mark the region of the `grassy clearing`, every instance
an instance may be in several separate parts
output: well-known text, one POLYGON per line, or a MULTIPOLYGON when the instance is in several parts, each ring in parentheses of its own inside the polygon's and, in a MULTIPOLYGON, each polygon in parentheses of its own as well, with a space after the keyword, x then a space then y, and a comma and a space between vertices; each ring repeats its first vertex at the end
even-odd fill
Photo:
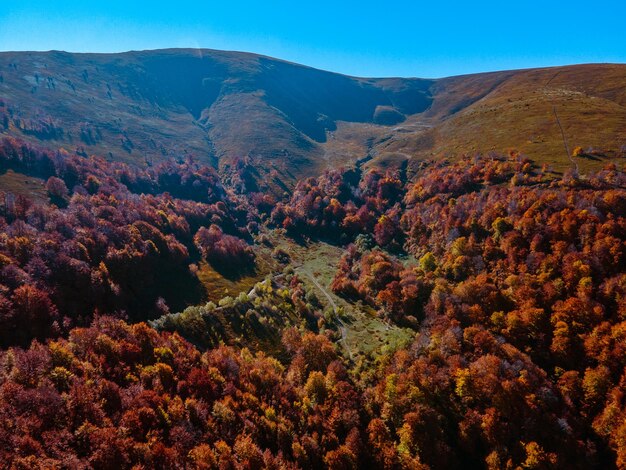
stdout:
POLYGON ((242 292, 248 293, 256 283, 262 281, 267 275, 280 269, 278 264, 271 256, 269 248, 256 246, 255 251, 256 256, 255 271, 236 277, 227 277, 219 272, 207 262, 203 261, 198 264, 198 276, 204 288, 207 300, 216 302, 226 296, 236 296, 242 292))
POLYGON ((335 323, 341 338, 338 342, 343 354, 356 365, 363 365, 374 361, 382 354, 406 344, 415 335, 412 330, 391 324, 378 317, 372 308, 359 302, 353 303, 335 295, 330 289, 330 285, 337 269, 337 265, 344 252, 343 248, 322 242, 298 243, 283 235, 279 230, 265 232, 271 243, 271 247, 259 243, 255 248, 256 258, 256 271, 237 278, 229 278, 216 271, 210 264, 203 262, 198 265, 198 276, 205 290, 207 300, 217 302, 227 296, 236 297, 242 292, 247 293, 259 282, 269 276, 281 274, 285 268, 292 268, 309 290, 315 293, 321 304, 328 308, 336 307, 341 316, 335 323), (281 248, 290 255, 291 261, 287 266, 281 265, 272 256, 272 251, 276 248, 281 248))
POLYGON ((31 177, 21 173, 17 173, 12 170, 7 170, 6 172, 0 175, 0 190, 10 193, 27 197, 37 203, 46 204, 48 200, 47 192, 45 188, 45 181, 39 178, 31 177))
MULTIPOLYGON (((344 252, 342 248, 322 242, 311 243, 306 246, 298 244, 273 232, 271 237, 275 244, 288 252, 292 257, 292 265, 303 281, 315 292, 316 287, 304 273, 312 274, 317 281, 338 307, 343 310, 342 320, 345 327, 345 346, 350 352, 355 363, 368 362, 373 361, 383 353, 396 349, 413 338, 414 333, 411 329, 398 327, 389 323, 378 317, 372 308, 359 302, 355 303, 349 302, 333 293, 330 289, 330 285, 337 269, 337 265, 344 252)), ((318 291, 318 297, 323 304, 328 304, 328 299, 318 291)))

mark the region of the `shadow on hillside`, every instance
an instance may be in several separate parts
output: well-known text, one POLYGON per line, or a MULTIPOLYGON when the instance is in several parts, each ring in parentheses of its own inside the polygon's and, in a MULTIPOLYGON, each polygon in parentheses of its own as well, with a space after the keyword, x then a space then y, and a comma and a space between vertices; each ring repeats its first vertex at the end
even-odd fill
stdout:
POLYGON ((256 263, 253 261, 249 263, 244 263, 238 262, 232 263, 228 263, 212 261, 208 261, 208 263, 216 272, 229 281, 235 282, 244 277, 254 276, 257 272, 256 263))

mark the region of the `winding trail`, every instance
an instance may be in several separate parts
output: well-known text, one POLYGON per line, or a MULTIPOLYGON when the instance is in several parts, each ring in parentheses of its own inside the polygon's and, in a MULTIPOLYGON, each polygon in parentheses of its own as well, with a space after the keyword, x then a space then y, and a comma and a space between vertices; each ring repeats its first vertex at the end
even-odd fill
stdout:
POLYGON ((300 270, 324 295, 332 307, 336 318, 339 324, 339 329, 341 336, 340 342, 344 348, 348 353, 350 360, 353 360, 353 355, 351 350, 347 343, 346 339, 347 331, 347 327, 343 320, 339 316, 338 312, 339 308, 335 301, 332 297, 330 293, 320 284, 312 273, 305 269, 301 268, 300 270))

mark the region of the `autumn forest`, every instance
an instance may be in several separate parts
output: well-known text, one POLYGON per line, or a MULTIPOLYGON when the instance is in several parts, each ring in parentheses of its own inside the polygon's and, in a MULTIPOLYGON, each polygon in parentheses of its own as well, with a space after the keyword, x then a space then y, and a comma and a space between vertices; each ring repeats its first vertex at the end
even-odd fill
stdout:
POLYGON ((37 198, 12 189, 0 191, 0 461, 3 468, 136 468, 339 468, 626 468, 626 174, 622 165, 610 162, 581 178, 573 169, 560 173, 515 152, 425 162, 413 176, 402 170, 346 166, 301 179, 288 194, 250 189, 250 162, 239 159, 226 181, 213 169, 187 156, 142 168, 97 157, 50 150, 9 136, 0 141, 0 169, 44 182, 37 198), (350 336, 364 317, 394 340, 364 353, 350 336), (297 255, 323 246, 338 252, 328 282, 297 255), (227 295, 215 295, 206 273, 231 285, 227 295))

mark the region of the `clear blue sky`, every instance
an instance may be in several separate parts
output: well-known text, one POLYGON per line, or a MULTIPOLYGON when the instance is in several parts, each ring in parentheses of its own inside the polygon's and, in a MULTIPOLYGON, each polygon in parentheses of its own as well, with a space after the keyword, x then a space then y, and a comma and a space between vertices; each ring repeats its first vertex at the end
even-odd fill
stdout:
POLYGON ((626 62, 626 1, 550 1, 480 1, 452 2, 443 0, 417 1, 365 1, 319 0, 314 2, 258 0, 254 1, 198 1, 178 0, 170 1, 0 0, 0 50, 64 50, 78 52, 111 52, 172 47, 197 47, 255 52, 329 70, 360 76, 405 76, 436 77, 484 71, 589 62, 626 62))

